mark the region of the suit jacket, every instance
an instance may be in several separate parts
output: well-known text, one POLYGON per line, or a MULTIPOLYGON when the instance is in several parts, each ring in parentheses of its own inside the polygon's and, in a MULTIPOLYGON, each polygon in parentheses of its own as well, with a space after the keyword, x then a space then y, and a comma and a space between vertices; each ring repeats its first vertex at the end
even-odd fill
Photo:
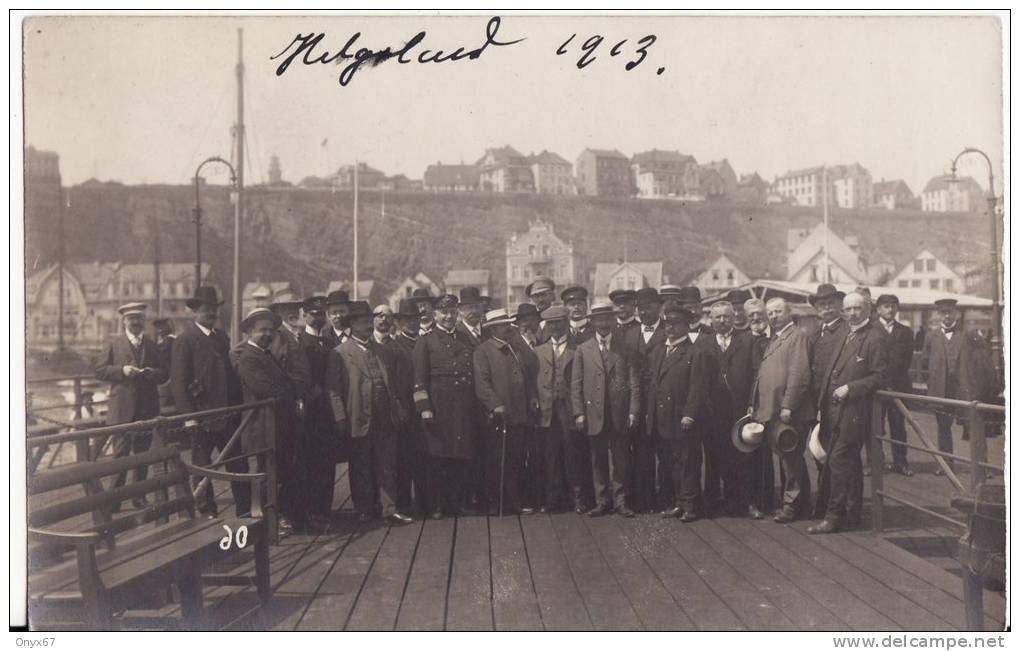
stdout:
POLYGON ((913 359, 913 333, 909 327, 897 321, 893 322, 892 332, 885 330, 884 325, 880 318, 875 317, 876 323, 886 338, 886 348, 888 364, 889 387, 894 391, 909 392, 912 387, 909 372, 913 359))
POLYGON ((640 329, 641 324, 638 318, 634 317, 632 320, 625 324, 621 324, 617 321, 613 327, 613 336, 619 336, 626 340, 628 332, 640 329))
POLYGON ((349 334, 346 330, 343 334, 343 337, 338 336, 335 332, 331 323, 329 323, 323 330, 322 336, 326 343, 326 347, 331 350, 337 346, 343 341, 347 341, 349 338, 349 334))
POLYGON ((536 390, 539 402, 540 412, 539 426, 550 427, 554 413, 558 413, 561 427, 570 428, 573 424, 571 402, 571 382, 575 349, 567 341, 560 356, 556 358, 552 342, 548 341, 535 348, 537 362, 536 373, 536 390))
POLYGON ((922 369, 927 370, 928 396, 951 398, 969 401, 974 400, 991 401, 1001 389, 995 373, 990 351, 982 340, 974 334, 964 331, 961 324, 957 328, 951 339, 947 339, 940 329, 931 332, 925 339, 922 361, 922 369), (956 395, 950 395, 950 376, 955 381, 956 395))
MULTIPOLYGON (((663 324, 659 320, 647 343, 645 342, 643 329, 645 325, 641 324, 626 331, 623 338, 624 343, 632 350, 637 352, 636 361, 643 391, 646 391, 651 379, 651 353, 666 341, 663 324)), ((618 335, 614 334, 614 338, 618 335)))
POLYGON ((463 321, 458 321, 455 330, 456 330, 462 333, 473 349, 482 343, 482 339, 472 334, 469 328, 465 325, 463 321))
POLYGON ((572 328, 568 329, 567 337, 569 342, 576 347, 586 341, 595 337, 595 329, 589 320, 589 322, 575 334, 572 328))
POLYGON ((823 402, 828 401, 828 422, 839 429, 841 440, 853 442, 863 442, 868 436, 871 426, 872 396, 876 390, 888 386, 888 370, 886 352, 886 333, 868 324, 854 334, 847 329, 847 335, 840 344, 827 367, 821 387, 820 408, 825 413, 823 402), (844 385, 848 386, 849 394, 838 407, 831 404, 832 391, 844 385))
POLYGON ((780 333, 774 333, 767 346, 757 373, 753 402, 757 422, 766 423, 779 416, 782 409, 791 409, 793 420, 804 422, 814 418, 815 414, 810 397, 810 372, 807 334, 796 325, 792 325, 780 333))
POLYGON ((407 417, 396 397, 393 375, 395 366, 395 358, 385 347, 370 339, 365 349, 352 338, 329 352, 327 360, 326 381, 335 422, 348 424, 351 438, 362 438, 367 436, 373 427, 390 428, 403 424, 407 417), (387 422, 372 423, 372 408, 376 397, 374 393, 376 389, 368 366, 371 355, 376 355, 386 389, 386 395, 381 398, 393 407, 386 412, 396 416, 387 422))
POLYGON ((174 340, 170 377, 175 404, 179 413, 186 413, 235 405, 242 403, 242 391, 238 375, 229 359, 229 342, 225 333, 217 328, 209 337, 203 333, 195 323, 191 321, 174 340))
POLYGON ((281 436, 291 435, 295 416, 294 405, 297 396, 293 385, 280 363, 270 352, 246 343, 235 348, 232 352, 246 403, 272 398, 279 399, 275 411, 275 418, 270 419, 266 411, 260 410, 251 426, 246 429, 242 435, 242 444, 244 449, 250 451, 268 446, 270 442, 270 433, 275 432, 276 448, 287 449, 294 441, 281 440, 281 436))
POLYGON ((712 362, 709 356, 702 348, 685 338, 674 352, 668 356, 666 342, 655 348, 651 355, 651 381, 648 391, 646 430, 648 434, 656 433, 663 438, 676 439, 708 431, 705 422, 709 414, 709 396, 714 382, 712 362), (685 432, 681 428, 682 417, 694 418, 694 429, 685 432))
MULTIPOLYGON (((312 381, 311 370, 307 354, 301 349, 300 338, 281 325, 268 350, 278 362, 292 382, 297 398, 306 399, 310 396, 312 389, 312 381)), ((244 346, 247 342, 241 342, 240 346, 244 346)))
POLYGON ((571 391, 574 417, 584 415, 588 434, 592 436, 598 436, 607 425, 604 421, 607 409, 613 422, 608 424, 620 435, 628 433, 628 416, 640 414, 642 408, 640 379, 635 358, 637 354, 618 338, 612 338, 605 363, 596 338, 592 337, 577 347, 574 358, 571 391))
POLYGON ((706 353, 714 363, 716 373, 712 399, 718 415, 732 421, 744 415, 751 400, 751 392, 755 375, 754 363, 755 347, 754 337, 749 332, 734 329, 731 333, 730 343, 725 352, 721 349, 715 334, 705 338, 706 353))
POLYGON ((408 415, 412 414, 414 410, 413 394, 414 382, 413 351, 418 338, 411 339, 399 332, 393 339, 390 351, 394 359, 394 368, 393 383, 397 400, 401 402, 403 408, 408 415))
POLYGON ((529 358, 508 343, 501 343, 495 339, 489 338, 476 348, 473 355, 475 393, 485 412, 492 413, 495 408, 502 406, 505 410, 506 422, 511 425, 523 426, 530 423, 530 399, 535 396, 534 381, 534 366, 529 358))
POLYGON ((169 370, 164 366, 165 358, 152 340, 143 335, 137 355, 126 334, 122 332, 107 343, 96 364, 95 373, 97 379, 111 383, 106 421, 109 426, 157 417, 160 413, 158 385, 167 380, 169 370), (122 373, 125 365, 154 369, 150 375, 138 375, 128 378, 122 373))
POLYGON ((808 332, 810 365, 811 367, 811 389, 812 401, 815 405, 819 410, 823 394, 823 385, 827 380, 826 374, 830 368, 834 357, 839 351, 849 332, 849 326, 845 319, 840 318, 830 329, 824 329, 820 326, 808 332))

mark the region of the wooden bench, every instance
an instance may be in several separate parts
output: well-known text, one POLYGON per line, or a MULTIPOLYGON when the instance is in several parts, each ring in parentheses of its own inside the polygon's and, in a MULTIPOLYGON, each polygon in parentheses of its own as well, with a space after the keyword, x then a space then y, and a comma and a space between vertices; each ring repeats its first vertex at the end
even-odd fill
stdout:
POLYGON ((30 552, 28 589, 30 622, 33 629, 112 630, 116 625, 114 615, 139 607, 146 597, 176 586, 180 596, 182 629, 203 628, 203 584, 254 585, 263 604, 270 598, 269 536, 263 514, 261 485, 266 479, 265 473, 239 474, 194 467, 183 462, 176 447, 161 447, 137 455, 72 464, 29 477, 28 496, 46 504, 28 510, 30 552), (188 475, 196 475, 217 480, 252 483, 252 517, 207 519, 197 515, 188 475), (254 550, 255 576, 203 575, 212 565, 250 547, 254 550), (116 488, 105 488, 101 480, 140 467, 154 466, 151 477, 116 488), (148 508, 122 514, 115 511, 122 502, 153 494, 148 508), (220 545, 227 533, 224 524, 235 534, 242 525, 248 529, 244 549, 240 549, 234 536, 225 551, 220 545), (74 548, 70 559, 65 555, 53 561, 52 549, 74 548), (86 514, 92 514, 91 527, 87 521, 86 514))

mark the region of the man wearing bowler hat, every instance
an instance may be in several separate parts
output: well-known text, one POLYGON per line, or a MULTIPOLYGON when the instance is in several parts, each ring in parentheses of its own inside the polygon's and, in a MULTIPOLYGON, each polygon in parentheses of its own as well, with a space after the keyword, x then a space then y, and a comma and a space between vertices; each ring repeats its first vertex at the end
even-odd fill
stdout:
POLYGON ((569 329, 568 336, 571 343, 576 347, 594 336, 595 330, 590 322, 588 314, 588 292, 584 287, 572 286, 561 292, 561 300, 568 310, 569 314, 569 329))
MULTIPOLYGON (((523 462, 524 466, 522 478, 522 495, 525 505, 536 510, 543 506, 544 466, 544 448, 542 432, 532 421, 524 428, 525 442, 523 462)), ((510 336, 510 344, 533 373, 537 371, 538 363, 536 348, 539 344, 537 334, 541 318, 536 306, 530 303, 520 303, 513 318, 513 327, 510 336)))
POLYGON ((422 419, 429 456, 429 475, 427 481, 430 494, 429 506, 433 519, 441 519, 445 513, 470 513, 466 498, 470 485, 470 461, 474 458, 478 410, 473 378, 473 346, 468 335, 457 329, 459 299, 453 295, 442 295, 435 303, 435 328, 418 339, 413 352, 415 378, 414 391, 415 409, 422 419))
POLYGON ((653 350, 651 357, 651 379, 648 391, 646 429, 648 435, 657 438, 660 444, 660 461, 664 461, 661 474, 663 483, 670 483, 673 502, 663 511, 663 517, 677 517, 686 522, 695 521, 701 514, 702 437, 707 433, 709 416, 708 405, 712 383, 711 362, 705 350, 691 343, 687 335, 688 325, 694 315, 675 304, 663 310, 663 319, 666 341, 653 350))
POLYGON ((334 348, 349 337, 350 331, 348 320, 349 310, 349 293, 344 290, 335 290, 326 296, 326 315, 330 325, 322 330, 322 335, 329 349, 334 348))
MULTIPOLYGON (((407 419, 398 435, 397 498, 398 508, 405 513, 413 511, 421 516, 427 515, 426 487, 427 465, 427 451, 420 423, 416 417, 407 419)), ((414 376, 413 351, 419 337, 421 314, 414 299, 400 299, 394 318, 397 330, 393 338, 391 351, 395 359, 394 385, 397 399, 409 415, 414 414, 414 376)))
POLYGON ((408 524, 413 520, 398 509, 397 446, 398 433, 408 418, 397 396, 395 381, 395 359, 386 346, 378 343, 373 337, 373 312, 366 301, 352 301, 350 305, 349 321, 351 329, 351 338, 328 353, 326 379, 335 422, 349 430, 351 438, 350 484, 352 499, 362 523, 380 516, 392 524, 408 524))
POLYGON ((745 302, 753 297, 748 290, 741 289, 728 292, 724 300, 730 303, 733 307, 734 313, 733 326, 736 331, 750 331, 750 323, 744 308, 745 302))
MULTIPOLYGON (((889 388, 894 391, 909 393, 912 388, 909 371, 913 358, 913 335, 911 328, 897 321, 896 317, 899 307, 899 298, 893 294, 881 294, 876 301, 877 317, 876 322, 885 333, 888 366, 889 388)), ((884 419, 888 421, 891 438, 897 441, 906 442, 905 418, 896 407, 884 400, 882 404, 884 419)), ((908 477, 914 475, 907 462, 907 448, 897 445, 891 445, 892 464, 887 464, 886 469, 908 477)))
POLYGON ((814 416, 810 393, 810 368, 807 335, 793 323, 791 308, 783 298, 772 298, 766 305, 773 336, 769 341, 757 372, 749 413, 774 433, 785 427, 792 427, 796 434, 796 444, 788 451, 776 450, 785 476, 782 507, 773 518, 776 522, 786 524, 810 512, 810 482, 804 455, 809 425, 814 416))
MULTIPOLYGON (((221 302, 214 287, 201 285, 185 303, 195 317, 174 340, 170 376, 175 405, 180 414, 220 408, 240 404, 243 399, 240 381, 229 357, 230 345, 227 334, 217 327, 221 302)), ((239 420, 239 416, 201 421, 189 420, 184 423, 193 430, 192 463, 199 466, 206 466, 212 462, 213 451, 226 445, 239 420)), ((250 511, 250 484, 235 481, 231 486, 237 515, 242 515, 250 511)), ((197 506, 200 512, 210 517, 216 517, 217 509, 211 486, 207 483, 209 489, 197 498, 197 506)), ((235 472, 245 472, 245 464, 240 460, 226 464, 227 470, 235 472)))
MULTIPOLYGON (((825 374, 833 357, 848 335, 849 327, 842 315, 843 301, 846 294, 829 283, 824 283, 819 285, 815 294, 808 297, 809 302, 817 311, 817 327, 809 331, 809 355, 811 367, 811 399, 814 405, 820 405, 819 399, 823 391, 823 385, 827 380, 825 374)), ((814 516, 819 519, 823 518, 829 501, 828 482, 818 482, 814 510, 814 516)), ((821 421, 821 414, 816 412, 814 420, 821 421)), ((821 475, 823 465, 815 460, 821 475)))
POLYGON ((690 325, 688 337, 694 345, 708 346, 713 334, 711 327, 702 323, 702 314, 701 309, 702 297, 699 288, 692 286, 686 286, 679 289, 675 299, 679 306, 689 311, 693 316, 690 325), (705 335, 704 340, 701 335, 705 335))
POLYGON ((609 297, 615 308, 617 317, 617 321, 614 327, 617 334, 623 337, 632 329, 637 328, 639 324, 636 314, 636 294, 635 290, 629 289, 618 289, 610 292, 609 297))
POLYGON ((411 297, 415 304, 421 316, 421 323, 419 329, 419 336, 428 333, 434 326, 434 320, 433 311, 436 298, 431 296, 428 288, 416 288, 412 293, 411 297))
POLYGON ((513 336, 515 347, 519 349, 522 345, 532 352, 541 343, 538 336, 541 320, 540 313, 535 305, 528 303, 520 303, 513 318, 515 329, 513 336))
MULTIPOLYGON (((108 341, 96 364, 95 373, 97 379, 110 383, 106 424, 116 425, 154 418, 160 415, 159 387, 168 377, 165 359, 156 344, 144 334, 146 307, 145 303, 129 303, 118 308, 123 324, 123 331, 108 341)), ((150 448, 152 435, 148 430, 117 435, 114 441, 114 456, 120 457, 143 452, 150 448)), ((146 480, 148 468, 143 465, 134 471, 134 482, 146 480)), ((149 504, 143 495, 132 499, 133 505, 140 508, 149 504)), ((124 486, 126 474, 122 473, 115 478, 114 487, 124 486)))
POLYGON ((572 377, 572 404, 576 429, 588 433, 591 452, 596 505, 589 515, 595 517, 605 515, 614 510, 625 517, 633 517, 634 513, 627 504, 627 487, 633 430, 637 425, 642 408, 640 380, 634 353, 621 339, 613 337, 614 308, 609 302, 594 304, 590 314, 595 334, 579 345, 575 353, 572 377))
POLYGON ((304 399, 302 420, 305 434, 297 444, 296 452, 306 469, 306 502, 311 523, 321 528, 327 525, 332 512, 337 452, 337 438, 334 428, 334 417, 326 387, 327 377, 327 366, 330 350, 334 347, 319 333, 333 331, 335 327, 326 320, 328 298, 321 296, 312 296, 305 299, 302 306, 305 329, 299 334, 298 345, 307 357, 310 374, 310 386, 304 399))
POLYGON ((460 331, 468 336, 469 340, 474 348, 482 342, 482 331, 481 326, 485 308, 489 299, 482 296, 478 288, 469 286, 461 289, 459 299, 460 321, 457 326, 460 331))
MULTIPOLYGON (((665 474, 668 450, 663 446, 660 453, 660 439, 649 434, 643 422, 647 415, 643 408, 640 415, 642 420, 635 433, 633 442, 629 493, 633 508, 638 511, 651 511, 660 506, 668 508, 673 506, 672 485, 665 474), (657 463, 662 469, 660 485, 657 489, 657 463)), ((655 288, 638 289, 635 296, 639 325, 623 333, 622 339, 628 348, 636 352, 635 359, 638 369, 642 395, 646 397, 651 380, 651 357, 653 352, 665 342, 665 331, 660 316, 662 306, 659 294, 655 288)))
MULTIPOLYGON (((539 276, 525 288, 525 294, 540 314, 550 307, 555 300, 555 282, 551 279, 543 276, 539 276)), ((539 327, 536 332, 538 344, 543 343, 548 339, 544 321, 540 321, 539 327)))

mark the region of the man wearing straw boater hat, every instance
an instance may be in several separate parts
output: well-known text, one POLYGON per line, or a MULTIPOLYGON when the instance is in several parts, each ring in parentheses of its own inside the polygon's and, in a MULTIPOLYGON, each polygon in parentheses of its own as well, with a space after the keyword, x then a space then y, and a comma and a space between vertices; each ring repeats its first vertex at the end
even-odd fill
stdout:
POLYGON ((513 319, 504 308, 487 311, 483 326, 488 336, 475 350, 473 356, 475 393, 488 418, 488 424, 481 435, 490 438, 486 446, 487 456, 486 460, 487 500, 490 514, 532 513, 533 509, 523 503, 522 486, 526 430, 530 424, 533 411, 538 411, 534 385, 533 354, 525 357, 522 351, 516 351, 510 343, 513 319))
POLYGON ((848 331, 826 366, 818 400, 818 408, 821 415, 821 435, 827 452, 824 471, 818 476, 820 484, 828 479, 830 495, 823 522, 808 529, 809 534, 835 533, 845 525, 859 522, 861 505, 852 498, 862 484, 861 448, 867 440, 871 425, 872 398, 875 391, 888 385, 885 335, 882 330, 874 327, 870 320, 870 303, 857 292, 844 297, 843 306, 848 318, 848 331))
MULTIPOLYGON (((267 308, 257 308, 248 313, 240 325, 245 341, 232 351, 246 402, 273 399, 277 400, 272 411, 261 410, 256 413, 255 419, 245 431, 242 442, 244 450, 249 451, 265 448, 274 443, 280 515, 278 524, 281 535, 304 531, 307 527, 307 510, 304 467, 296 457, 296 440, 300 435, 296 406, 298 396, 292 383, 277 359, 271 354, 271 346, 283 321, 276 312, 267 308)), ((242 460, 239 472, 248 472, 248 460, 242 460)))
POLYGON ((429 456, 429 475, 427 481, 429 492, 429 505, 432 519, 440 519, 447 513, 470 513, 466 498, 470 487, 470 462, 474 455, 478 407, 474 391, 473 370, 473 346, 468 335, 457 330, 458 298, 453 295, 443 295, 435 303, 435 326, 432 331, 420 337, 413 352, 415 378, 414 391, 415 409, 422 419, 429 456))
POLYGON ((640 379, 634 352, 620 339, 613 336, 614 310, 610 303, 597 302, 591 309, 593 336, 580 345, 575 352, 571 390, 575 428, 588 434, 591 451, 596 506, 588 514, 594 518, 614 511, 625 517, 633 517, 635 512, 626 504, 633 433, 642 411, 640 379))
POLYGON ((776 449, 785 478, 781 509, 773 516, 776 523, 787 524, 810 512, 810 483, 804 453, 809 425, 814 415, 810 395, 810 371, 807 335, 794 324, 791 309, 783 298, 772 298, 766 305, 773 336, 769 341, 757 372, 749 412, 757 422, 764 424, 774 440, 778 440, 792 428, 794 435, 793 445, 784 450, 776 449))
POLYGON ((651 380, 648 391, 646 429, 648 435, 659 440, 660 461, 665 461, 660 474, 662 482, 669 484, 673 502, 663 511, 663 517, 676 517, 687 523, 699 519, 701 512, 702 437, 709 433, 709 397, 712 386, 712 362, 704 349, 693 344, 687 336, 689 324, 694 317, 689 311, 673 304, 662 311, 666 340, 651 353, 651 380))
MULTIPOLYGON (((240 382, 229 357, 230 345, 226 333, 217 326, 221 302, 214 287, 201 285, 185 303, 195 317, 175 339, 172 352, 171 387, 176 408, 182 414, 225 407, 240 404, 243 398, 240 382)), ((240 420, 239 414, 228 417, 203 420, 187 420, 185 425, 193 428, 192 464, 206 466, 212 462, 213 451, 224 447, 240 420)), ((235 481, 231 485, 237 516, 250 511, 250 484, 235 481)), ((211 486, 207 481, 208 490, 197 498, 197 505, 200 512, 210 517, 216 517, 217 509, 211 486)), ((227 471, 244 472, 243 459, 226 464, 227 471)))
MULTIPOLYGON (((154 418, 160 415, 160 406, 158 386, 168 378, 168 370, 164 365, 164 359, 155 343, 144 334, 146 307, 145 303, 129 303, 118 308, 123 324, 123 331, 108 341, 96 364, 95 373, 97 379, 110 383, 107 417, 107 425, 116 425, 154 418)), ((151 445, 151 434, 148 430, 118 435, 114 441, 114 455, 118 457, 145 452, 151 445)), ((148 468, 144 466, 134 470, 134 482, 146 480, 148 468)), ((149 504, 143 495, 132 499, 132 505, 141 508, 149 504)), ((114 487, 124 486, 126 474, 122 473, 115 478, 114 487)))

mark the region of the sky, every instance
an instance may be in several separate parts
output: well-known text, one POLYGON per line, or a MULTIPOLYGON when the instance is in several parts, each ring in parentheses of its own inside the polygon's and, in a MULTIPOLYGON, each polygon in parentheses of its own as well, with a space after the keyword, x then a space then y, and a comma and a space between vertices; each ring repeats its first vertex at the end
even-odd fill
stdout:
MULTIPOLYGON (((705 162, 726 157, 739 175, 757 171, 768 180, 793 168, 860 162, 876 180, 903 178, 916 194, 933 175, 948 172, 951 159, 966 145, 981 148, 992 157, 999 180, 1003 153, 1001 26, 996 17, 555 17, 503 16, 494 40, 523 42, 486 48, 477 59, 425 64, 389 62, 359 69, 345 87, 338 83, 341 66, 293 62, 281 76, 275 73, 297 34, 325 33, 315 52, 337 52, 358 31, 357 47, 397 49, 422 30, 427 34, 411 53, 482 46, 490 15, 427 17, 38 17, 24 22, 25 145, 58 152, 65 185, 93 178, 130 183, 187 183, 200 161, 215 154, 231 158, 231 125, 235 122, 238 28, 244 28, 246 156, 246 182, 264 182, 271 155, 278 155, 285 180, 325 175, 356 158, 388 173, 420 178, 428 164, 474 162, 490 147, 509 144, 525 154, 548 149, 573 162, 585 147, 617 149, 629 156, 651 148, 678 150, 705 162), (592 35, 604 37, 583 70, 576 65, 592 35), (637 58, 638 40, 654 34, 642 62, 627 72, 625 64, 637 58), (616 57, 609 51, 626 38, 616 57)), ((965 158, 959 170, 986 185, 985 163, 974 156, 965 158)), ((225 172, 207 167, 210 182, 226 179, 225 172)))

